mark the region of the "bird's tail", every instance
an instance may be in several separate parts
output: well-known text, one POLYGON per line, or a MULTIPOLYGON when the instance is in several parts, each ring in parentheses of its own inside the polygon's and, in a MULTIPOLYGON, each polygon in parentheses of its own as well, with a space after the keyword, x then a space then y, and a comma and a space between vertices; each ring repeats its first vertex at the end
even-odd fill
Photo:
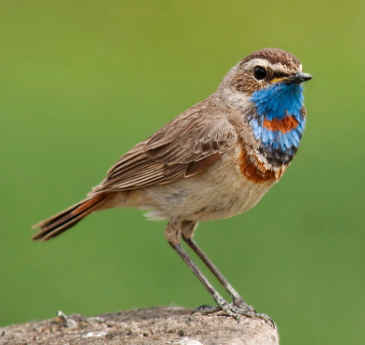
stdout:
POLYGON ((86 216, 95 210, 99 206, 111 197, 111 195, 96 194, 76 204, 64 211, 52 217, 33 226, 34 229, 40 227, 41 229, 37 234, 32 237, 32 240, 38 240, 45 241, 50 239, 59 235, 76 224, 86 216))

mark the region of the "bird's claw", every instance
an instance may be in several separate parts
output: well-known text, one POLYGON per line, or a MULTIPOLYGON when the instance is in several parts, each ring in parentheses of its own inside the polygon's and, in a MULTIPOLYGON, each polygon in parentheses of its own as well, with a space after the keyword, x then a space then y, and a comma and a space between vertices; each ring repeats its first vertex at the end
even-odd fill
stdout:
POLYGON ((206 315, 215 313, 220 312, 220 315, 223 315, 231 317, 235 319, 239 322, 242 316, 253 318, 258 318, 270 323, 275 329, 275 325, 272 319, 268 315, 261 313, 257 313, 252 306, 245 303, 238 305, 231 303, 225 302, 217 306, 204 305, 197 308, 193 310, 193 314, 198 312, 202 314, 202 315, 206 315))

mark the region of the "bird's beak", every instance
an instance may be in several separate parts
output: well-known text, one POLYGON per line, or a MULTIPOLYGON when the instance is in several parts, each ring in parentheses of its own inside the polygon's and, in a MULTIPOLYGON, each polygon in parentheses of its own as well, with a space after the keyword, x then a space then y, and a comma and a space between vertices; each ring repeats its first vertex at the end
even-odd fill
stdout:
POLYGON ((280 78, 276 78, 271 81, 271 83, 284 82, 282 83, 293 84, 299 84, 303 82, 305 82, 312 79, 313 78, 310 74, 299 72, 296 73, 296 74, 289 76, 280 78))
POLYGON ((311 80, 313 78, 310 74, 299 72, 297 74, 290 76, 285 79, 287 79, 286 82, 289 83, 293 83, 297 84, 311 80))

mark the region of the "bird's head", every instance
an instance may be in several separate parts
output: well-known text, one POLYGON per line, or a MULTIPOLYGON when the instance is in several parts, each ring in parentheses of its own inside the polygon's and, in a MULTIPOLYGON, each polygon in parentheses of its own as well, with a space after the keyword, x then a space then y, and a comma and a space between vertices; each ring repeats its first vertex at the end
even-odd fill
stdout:
POLYGON ((218 92, 223 99, 230 107, 240 110, 246 123, 251 127, 252 132, 260 147, 259 153, 266 157, 266 161, 275 166, 288 165, 297 151, 306 122, 302 82, 312 79, 311 75, 303 73, 301 64, 298 59, 288 52, 278 49, 269 48, 254 52, 240 62, 228 73, 219 87, 218 92))
POLYGON ((289 85, 294 84, 298 85, 313 78, 311 75, 302 72, 302 66, 298 59, 288 52, 278 49, 269 48, 257 51, 253 53, 241 61, 238 65, 232 81, 235 89, 240 92, 248 94, 268 88, 274 87, 279 84, 289 85))
POLYGON ((251 54, 238 63, 227 75, 221 84, 220 89, 231 102, 241 108, 245 101, 259 98, 259 102, 275 103, 289 93, 302 93, 301 83, 312 79, 312 76, 302 71, 302 66, 298 59, 287 51, 271 48, 257 51, 251 54))

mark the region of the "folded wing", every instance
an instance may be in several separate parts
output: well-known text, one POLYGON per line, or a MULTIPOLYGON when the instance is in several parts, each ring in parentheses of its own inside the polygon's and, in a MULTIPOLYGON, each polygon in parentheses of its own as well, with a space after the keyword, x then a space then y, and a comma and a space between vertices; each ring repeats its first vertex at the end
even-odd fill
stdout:
POLYGON ((138 144, 128 152, 110 169, 106 178, 100 185, 94 188, 92 194, 113 191, 131 190, 144 187, 169 183, 198 174, 216 162, 221 156, 237 139, 236 133, 224 115, 217 114, 213 115, 202 114, 198 111, 194 113, 182 114, 145 141, 138 144))

